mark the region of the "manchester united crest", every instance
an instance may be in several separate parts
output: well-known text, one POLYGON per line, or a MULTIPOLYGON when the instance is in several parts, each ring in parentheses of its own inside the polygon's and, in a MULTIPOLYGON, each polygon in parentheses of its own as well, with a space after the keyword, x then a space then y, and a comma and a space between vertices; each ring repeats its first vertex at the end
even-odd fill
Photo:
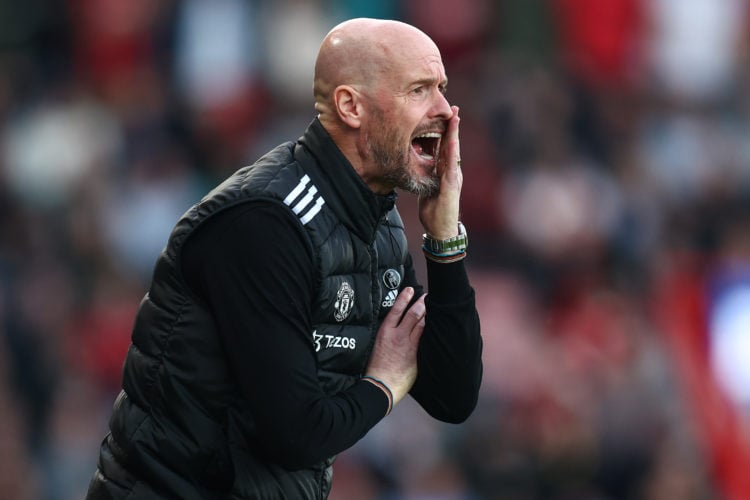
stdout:
POLYGON ((334 307, 335 308, 334 317, 338 323, 344 321, 349 315, 353 307, 355 294, 351 286, 348 282, 343 282, 340 286, 338 290, 334 307))

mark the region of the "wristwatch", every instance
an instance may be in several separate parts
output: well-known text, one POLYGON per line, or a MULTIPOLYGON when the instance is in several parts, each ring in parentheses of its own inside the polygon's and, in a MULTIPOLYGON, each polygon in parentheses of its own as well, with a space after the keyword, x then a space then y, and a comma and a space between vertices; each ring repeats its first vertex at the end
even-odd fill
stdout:
POLYGON ((423 248, 436 256, 449 255, 453 255, 458 253, 465 252, 468 245, 468 236, 464 224, 459 221, 458 224, 458 235, 442 240, 435 239, 425 233, 422 237, 423 241, 423 248))

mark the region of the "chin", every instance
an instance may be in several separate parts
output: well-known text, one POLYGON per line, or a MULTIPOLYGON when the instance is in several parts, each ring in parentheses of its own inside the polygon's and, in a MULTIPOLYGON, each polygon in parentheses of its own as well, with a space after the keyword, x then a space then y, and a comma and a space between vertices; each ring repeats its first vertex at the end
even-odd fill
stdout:
POLYGON ((404 190, 423 198, 429 198, 433 197, 439 193, 439 179, 435 176, 431 174, 420 176, 411 176, 403 185, 399 186, 404 190))

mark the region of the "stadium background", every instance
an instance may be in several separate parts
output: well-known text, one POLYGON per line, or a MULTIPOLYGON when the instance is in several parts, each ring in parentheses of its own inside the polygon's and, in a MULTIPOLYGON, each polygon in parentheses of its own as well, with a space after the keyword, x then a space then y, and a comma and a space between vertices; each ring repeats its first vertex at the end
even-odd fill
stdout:
MULTIPOLYGON (((383 0, 376 2, 349 0, 0 0, 0 490, 2 498, 64 500, 83 497, 116 392, 135 308, 146 289, 152 264, 178 216, 212 185, 281 141, 297 138, 312 118, 311 71, 321 37, 338 21, 357 16, 396 18, 418 25, 440 45, 450 81, 448 99, 462 108, 461 138, 465 180, 462 217, 471 233, 468 265, 477 294, 485 341, 485 380, 476 414, 463 426, 439 425, 407 401, 336 463, 333 499, 748 499, 750 372, 750 19, 746 0, 383 0)), ((399 199, 414 244, 420 235, 413 197, 399 199)))

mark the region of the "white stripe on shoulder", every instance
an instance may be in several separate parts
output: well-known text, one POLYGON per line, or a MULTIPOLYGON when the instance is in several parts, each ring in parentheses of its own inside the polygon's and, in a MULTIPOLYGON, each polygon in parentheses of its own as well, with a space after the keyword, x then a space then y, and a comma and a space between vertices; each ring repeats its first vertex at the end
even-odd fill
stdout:
POLYGON ((317 215, 320 211, 325 202, 325 200, 320 196, 316 201, 314 206, 300 219, 303 225, 305 225, 317 215))
POLYGON ((304 197, 296 204, 292 208, 295 214, 299 215, 299 213, 303 211, 313 200, 317 192, 317 188, 313 185, 308 190, 304 197))
POLYGON ((305 189, 306 185, 311 181, 308 175, 304 175, 298 184, 287 196, 284 200, 284 203, 289 206, 293 200, 297 198, 301 192, 305 189))
POLYGON ((300 217, 300 220, 304 226, 311 221, 320 211, 325 203, 325 201, 314 185, 310 184, 310 179, 308 175, 304 175, 296 187, 284 198, 283 202, 292 209, 293 212, 300 217), (305 195, 300 198, 304 191, 305 195))

